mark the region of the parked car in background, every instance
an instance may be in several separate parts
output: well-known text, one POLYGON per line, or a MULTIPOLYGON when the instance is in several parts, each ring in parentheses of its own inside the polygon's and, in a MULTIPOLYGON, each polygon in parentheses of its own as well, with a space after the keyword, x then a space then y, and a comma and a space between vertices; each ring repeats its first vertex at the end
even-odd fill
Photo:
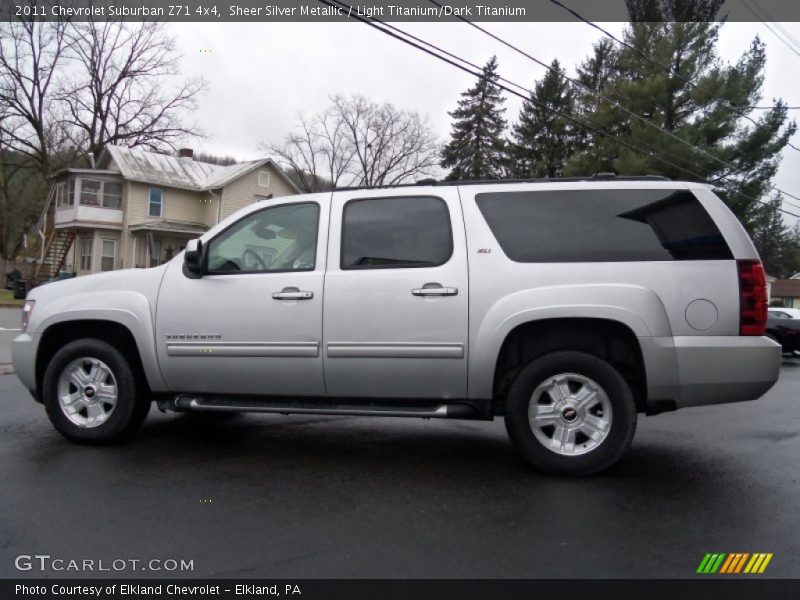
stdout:
POLYGON ((800 309, 793 308, 775 307, 770 307, 768 310, 770 317, 778 317, 796 319, 800 319, 800 309))
POLYGON ((800 352, 800 318, 795 317, 792 313, 800 312, 795 309, 780 309, 770 308, 768 312, 767 329, 767 335, 776 341, 781 344, 782 350, 784 354, 800 352))

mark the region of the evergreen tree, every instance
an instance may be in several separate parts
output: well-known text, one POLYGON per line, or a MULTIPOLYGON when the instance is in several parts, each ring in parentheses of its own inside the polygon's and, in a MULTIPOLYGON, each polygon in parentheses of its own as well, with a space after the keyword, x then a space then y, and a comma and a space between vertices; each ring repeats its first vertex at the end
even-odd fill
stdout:
POLYGON ((554 60, 551 66, 541 81, 537 82, 529 100, 524 102, 519 117, 518 123, 514 126, 512 134, 513 141, 510 146, 511 172, 514 177, 521 178, 541 177, 554 178, 562 175, 565 164, 573 152, 577 141, 575 124, 556 113, 571 115, 574 108, 574 96, 573 85, 564 77, 558 61, 554 60))
MULTIPOLYGON (((618 67, 618 52, 616 44, 610 39, 604 37, 593 46, 593 55, 577 68, 577 79, 583 85, 575 90, 574 115, 584 122, 591 122, 593 126, 609 133, 614 133, 615 124, 609 112, 599 112, 601 102, 596 93, 601 93, 610 80, 616 76, 618 67)), ((585 128, 577 127, 576 153, 581 152, 583 161, 588 163, 595 169, 592 173, 613 171, 613 167, 596 143, 596 135, 585 128)), ((571 171, 578 171, 582 165, 576 169, 573 165, 571 171)))
POLYGON ((759 252, 760 257, 768 274, 778 278, 788 278, 800 270, 800 229, 797 224, 792 228, 787 228, 781 214, 777 209, 780 205, 780 197, 776 195, 769 200, 769 207, 773 210, 759 210, 759 224, 754 227, 753 240, 759 252))
POLYGON ((669 0, 627 0, 631 23, 623 35, 626 45, 613 51, 613 65, 600 62, 608 56, 597 46, 593 57, 579 67, 579 79, 593 85, 609 102, 586 93, 578 96, 576 114, 594 128, 618 137, 646 153, 642 154, 603 135, 586 133, 583 145, 568 162, 565 172, 572 175, 589 175, 606 170, 625 175, 658 174, 674 179, 715 181, 726 190, 722 195, 763 251, 768 272, 785 270, 771 258, 779 254, 766 252, 767 228, 785 244, 795 243, 776 210, 780 201, 767 201, 780 159, 780 153, 796 130, 781 99, 772 100, 773 108, 758 114, 747 109, 762 102, 761 94, 766 57, 764 45, 757 37, 735 64, 724 64, 715 52, 721 23, 711 21, 724 0, 705 0, 688 3, 669 0), (620 109, 620 105, 673 135, 663 134, 620 109), (693 150, 683 141, 704 151, 693 150))
POLYGON ((484 179, 494 179, 502 176, 507 162, 504 134, 506 123, 503 117, 505 100, 496 84, 498 78, 496 57, 492 57, 484 67, 482 74, 476 85, 463 93, 456 109, 448 114, 455 120, 452 126, 451 139, 445 146, 442 152, 441 166, 450 170, 447 180, 484 179))

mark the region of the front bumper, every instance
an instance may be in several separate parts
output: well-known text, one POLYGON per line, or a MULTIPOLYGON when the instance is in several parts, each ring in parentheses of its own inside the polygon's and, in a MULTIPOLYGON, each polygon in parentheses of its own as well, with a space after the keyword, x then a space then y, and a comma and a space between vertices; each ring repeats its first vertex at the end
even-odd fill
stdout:
POLYGON ((779 376, 782 350, 780 345, 766 337, 734 336, 678 336, 673 338, 642 338, 642 349, 644 354, 648 380, 648 397, 654 400, 668 399, 674 402, 676 408, 737 402, 757 399, 767 392, 775 383, 779 376))
POLYGON ((12 357, 12 361, 15 372, 22 383, 31 391, 35 391, 37 387, 35 370, 37 350, 41 338, 41 334, 33 334, 23 333, 14 338, 11 345, 12 357))

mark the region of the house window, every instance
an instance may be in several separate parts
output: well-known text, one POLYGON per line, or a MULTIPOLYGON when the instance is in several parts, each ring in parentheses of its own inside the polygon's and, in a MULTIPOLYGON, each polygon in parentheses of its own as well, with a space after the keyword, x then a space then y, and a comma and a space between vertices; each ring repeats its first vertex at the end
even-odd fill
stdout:
POLYGON ((149 199, 148 216, 160 218, 162 216, 163 202, 163 190, 156 188, 150 188, 149 193, 149 199))
POLYGON ((101 271, 109 271, 114 270, 115 266, 116 252, 116 240, 107 240, 102 240, 101 255, 101 271))
POLYGON ((269 187, 271 180, 271 176, 270 172, 265 170, 261 170, 258 174, 258 186, 263 187, 269 187))
POLYGON ((100 199, 102 182, 95 180, 83 179, 81 183, 81 192, 80 201, 81 205, 94 206, 100 206, 100 199))
POLYGON ((65 182, 59 182, 56 186, 56 202, 57 208, 63 208, 66 204, 66 186, 65 182))
POLYGON ((92 238, 84 238, 81 240, 80 253, 80 270, 85 271, 90 271, 92 266, 92 245, 93 241, 92 238))
POLYGON ((66 180, 68 181, 63 181, 56 184, 56 204, 57 208, 66 208, 74 205, 74 195, 73 180, 66 180))
POLYGON ((122 183, 107 182, 103 182, 103 208, 120 209, 121 205, 122 189, 122 183))
POLYGON ((152 242, 151 249, 152 247, 149 267, 155 267, 161 265, 161 251, 162 245, 161 241, 156 240, 152 242))
MULTIPOLYGON (((119 209, 121 206, 122 184, 118 182, 85 179, 81 179, 80 205, 119 209)), ((72 197, 72 187, 70 184, 69 195, 69 205, 71 206, 73 202, 72 197)))

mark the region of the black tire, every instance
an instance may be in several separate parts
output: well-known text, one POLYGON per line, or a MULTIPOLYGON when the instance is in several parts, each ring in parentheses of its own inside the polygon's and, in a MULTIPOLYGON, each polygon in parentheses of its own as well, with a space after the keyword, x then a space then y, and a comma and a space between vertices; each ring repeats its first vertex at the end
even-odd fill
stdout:
POLYGON ((100 444, 120 441, 128 437, 140 427, 149 413, 151 402, 148 397, 140 397, 143 390, 127 358, 115 347, 104 341, 92 338, 83 338, 68 343, 55 354, 49 363, 45 372, 42 388, 42 398, 48 417, 56 429, 64 436, 72 441, 89 444, 100 444), (59 400, 59 380, 62 373, 72 362, 83 357, 99 359, 108 367, 116 384, 117 397, 115 406, 103 423, 92 427, 81 426, 71 421, 62 409, 59 400))
MULTIPOLYGON (((506 429, 517 451, 536 468, 549 473, 572 475, 592 475, 607 469, 621 458, 631 443, 636 428, 637 414, 634 399, 629 385, 614 367, 605 361, 591 354, 574 351, 557 351, 537 358, 520 370, 510 387, 506 402, 506 429), (610 403, 612 419, 604 439, 582 454, 570 455, 560 454, 546 445, 536 437, 528 417, 529 406, 533 395, 538 386, 554 376, 565 373, 574 374, 590 379, 602 389, 610 403)), ((588 445, 594 443, 587 438, 588 445)))

